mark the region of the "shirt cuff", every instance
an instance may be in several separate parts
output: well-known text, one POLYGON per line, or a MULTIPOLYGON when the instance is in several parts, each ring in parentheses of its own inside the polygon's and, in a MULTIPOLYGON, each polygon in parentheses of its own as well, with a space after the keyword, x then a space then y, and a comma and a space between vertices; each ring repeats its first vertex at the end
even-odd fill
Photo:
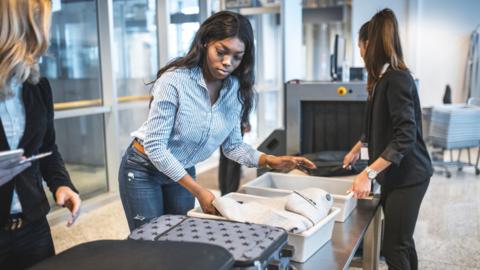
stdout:
POLYGON ((260 158, 261 155, 264 154, 264 153, 257 150, 256 149, 253 155, 253 162, 256 164, 253 166, 252 167, 260 168, 259 164, 260 158))
POLYGON ((386 160, 391 162, 397 166, 399 166, 402 159, 403 159, 404 155, 390 147, 387 147, 380 156, 386 160))

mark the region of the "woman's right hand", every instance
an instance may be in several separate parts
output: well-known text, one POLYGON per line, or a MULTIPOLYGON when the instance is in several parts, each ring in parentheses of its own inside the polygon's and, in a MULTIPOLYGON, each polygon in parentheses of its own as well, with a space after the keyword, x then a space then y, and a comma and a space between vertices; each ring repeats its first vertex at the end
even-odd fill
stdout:
POLYGON ((198 184, 190 175, 186 174, 185 176, 181 178, 178 182, 180 184, 185 188, 197 198, 202 209, 204 213, 211 214, 216 214, 217 212, 215 208, 212 203, 215 199, 214 194, 207 189, 198 184))
POLYGON ((351 170, 353 165, 358 161, 360 154, 357 152, 350 151, 350 152, 346 154, 343 160, 343 168, 348 169, 346 170, 351 170))
POLYGON ((214 194, 207 189, 206 188, 202 188, 202 190, 198 193, 197 198, 204 213, 211 214, 217 214, 217 212, 216 208, 212 204, 215 199, 215 198, 214 194))

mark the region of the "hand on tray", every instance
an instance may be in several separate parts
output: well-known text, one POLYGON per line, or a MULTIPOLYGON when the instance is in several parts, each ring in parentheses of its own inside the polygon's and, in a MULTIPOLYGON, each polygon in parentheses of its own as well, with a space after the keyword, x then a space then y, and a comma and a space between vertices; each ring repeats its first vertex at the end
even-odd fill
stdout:
POLYGON ((353 192, 355 198, 360 198, 358 199, 364 198, 369 196, 371 189, 371 181, 368 177, 366 171, 362 171, 361 173, 356 176, 349 191, 346 192, 353 192))
POLYGON ((218 215, 218 211, 216 209, 212 204, 215 199, 215 195, 207 189, 204 188, 198 195, 197 198, 199 202, 203 212, 209 214, 213 214, 218 215))
POLYGON ((269 155, 266 159, 267 165, 274 169, 276 169, 288 171, 292 170, 296 168, 300 168, 304 167, 310 169, 315 169, 316 165, 305 157, 287 156, 273 156, 269 155))

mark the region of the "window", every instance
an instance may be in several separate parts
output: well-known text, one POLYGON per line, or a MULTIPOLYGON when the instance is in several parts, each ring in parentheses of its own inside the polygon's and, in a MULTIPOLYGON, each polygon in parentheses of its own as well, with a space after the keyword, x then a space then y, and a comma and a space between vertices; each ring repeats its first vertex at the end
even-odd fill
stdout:
POLYGON ((147 118, 148 114, 148 104, 151 85, 149 83, 155 80, 158 69, 158 54, 156 12, 156 0, 118 0, 113 2, 114 32, 114 44, 116 57, 114 57, 114 71, 116 82, 117 94, 119 98, 119 154, 123 154, 126 148, 132 140, 130 135, 134 130, 138 129, 147 118))
POLYGON ((105 156, 105 135, 103 127, 103 114, 60 119, 55 120, 56 136, 56 141, 61 154, 74 184, 81 194, 82 199, 87 199, 97 194, 102 193, 107 191, 107 178, 105 156))
POLYGON ((139 96, 148 96, 150 87, 148 83, 155 79, 158 68, 157 30, 155 13, 156 11, 156 5, 154 0, 118 0, 113 2, 114 28, 114 45, 115 49, 114 66, 117 91, 117 96, 122 97, 131 96, 131 98, 124 98, 125 101, 132 100, 139 96))
POLYGON ((200 25, 199 8, 199 4, 198 0, 169 0, 170 18, 170 24, 168 28, 168 46, 169 50, 168 55, 169 59, 175 58, 183 55, 188 51, 194 36, 200 25))
POLYGON ((107 179, 105 153, 104 115, 102 113, 90 115, 86 113, 69 113, 80 107, 91 106, 102 106, 102 100, 97 13, 97 2, 93 0, 76 1, 56 0, 53 6, 51 33, 51 45, 46 55, 41 58, 40 69, 42 75, 48 78, 52 87, 54 104, 56 111, 55 116, 56 142, 74 184, 80 192, 82 198, 85 199, 107 191, 107 179), (58 110, 66 111, 70 114, 62 117, 58 110))
POLYGON ((283 87, 281 79, 281 44, 277 41, 281 39, 281 28, 279 22, 278 14, 274 13, 268 14, 260 14, 248 16, 254 30, 256 66, 255 65, 256 75, 256 82, 255 86, 258 96, 255 113, 250 116, 253 135, 257 136, 255 141, 261 142, 275 129, 283 125, 283 115, 281 111, 282 97, 280 93, 283 87))
POLYGON ((75 1, 65 1, 58 1, 58 9, 52 13, 51 37, 51 44, 47 53, 41 60, 40 67, 42 75, 47 77, 52 85, 54 102, 57 103, 56 107, 67 108, 80 104, 87 105, 101 105, 100 67, 99 60, 99 47, 97 27, 97 10, 95 0, 75 1), (83 101, 80 103, 66 103, 73 101, 83 101))

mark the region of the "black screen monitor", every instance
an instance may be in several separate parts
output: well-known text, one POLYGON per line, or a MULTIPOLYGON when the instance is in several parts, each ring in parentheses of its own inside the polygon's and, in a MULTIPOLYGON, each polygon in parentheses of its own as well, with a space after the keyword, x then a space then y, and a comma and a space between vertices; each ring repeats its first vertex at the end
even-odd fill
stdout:
POLYGON ((330 61, 330 69, 331 77, 333 81, 337 81, 341 80, 341 68, 340 68, 344 60, 345 50, 345 42, 343 38, 338 34, 336 34, 334 40, 333 49, 333 53, 331 54, 330 61))

